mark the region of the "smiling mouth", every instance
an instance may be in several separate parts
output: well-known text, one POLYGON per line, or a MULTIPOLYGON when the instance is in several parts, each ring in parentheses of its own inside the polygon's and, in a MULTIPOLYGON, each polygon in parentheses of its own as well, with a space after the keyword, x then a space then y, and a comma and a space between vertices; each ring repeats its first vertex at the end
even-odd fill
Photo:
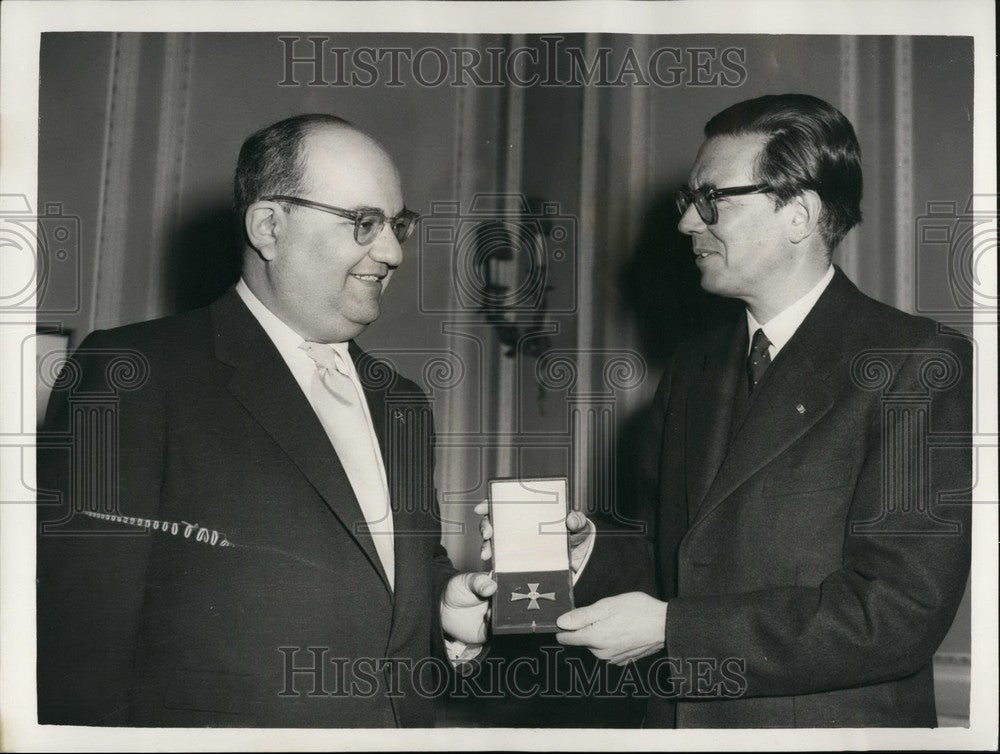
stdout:
POLYGON ((694 251, 695 256, 702 259, 707 257, 715 253, 715 252, 699 250, 694 251))
POLYGON ((383 276, 372 274, 362 275, 364 274, 357 274, 351 273, 351 276, 359 280, 366 282, 380 282, 383 280, 383 276))

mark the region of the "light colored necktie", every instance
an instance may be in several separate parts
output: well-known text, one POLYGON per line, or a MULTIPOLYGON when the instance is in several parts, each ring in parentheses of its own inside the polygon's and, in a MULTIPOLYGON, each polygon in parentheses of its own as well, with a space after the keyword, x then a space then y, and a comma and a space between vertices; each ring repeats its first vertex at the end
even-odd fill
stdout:
POLYGON ((318 366, 311 383, 311 396, 313 405, 342 464, 358 500, 390 585, 394 584, 393 526, 385 470, 375 436, 364 408, 364 395, 353 378, 344 357, 333 345, 305 342, 300 346, 318 366))

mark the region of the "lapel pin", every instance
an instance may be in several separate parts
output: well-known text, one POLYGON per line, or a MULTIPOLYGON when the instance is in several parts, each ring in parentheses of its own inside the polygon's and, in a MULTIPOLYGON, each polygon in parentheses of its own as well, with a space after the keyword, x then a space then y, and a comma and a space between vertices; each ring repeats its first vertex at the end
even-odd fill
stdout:
POLYGON ((395 419, 400 422, 405 423, 405 419, 402 411, 398 410, 394 410, 393 414, 395 419))
POLYGON ((797 404, 796 409, 799 413, 803 415, 806 413, 806 409, 803 404, 797 404))

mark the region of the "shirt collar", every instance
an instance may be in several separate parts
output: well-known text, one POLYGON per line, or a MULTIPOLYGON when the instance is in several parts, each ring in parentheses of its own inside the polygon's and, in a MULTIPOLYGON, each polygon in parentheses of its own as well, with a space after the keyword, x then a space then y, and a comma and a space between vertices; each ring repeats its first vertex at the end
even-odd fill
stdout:
MULTIPOLYGON (((235 288, 238 294, 247 306, 251 313, 258 321, 278 350, 287 359, 310 358, 299 348, 305 339, 294 330, 263 304, 241 277, 235 288)), ((338 351, 348 364, 352 364, 348 351, 348 342, 328 344, 338 351)))
POLYGON ((770 320, 764 325, 759 324, 750 311, 746 310, 748 333, 752 335, 758 329, 763 329, 766 336, 772 345, 769 350, 772 360, 791 338, 814 306, 833 278, 835 270, 831 264, 823 276, 812 289, 770 320))
POLYGON ((262 303, 246 284, 242 276, 236 286, 236 291, 278 349, 284 354, 293 350, 297 350, 304 339, 262 303))

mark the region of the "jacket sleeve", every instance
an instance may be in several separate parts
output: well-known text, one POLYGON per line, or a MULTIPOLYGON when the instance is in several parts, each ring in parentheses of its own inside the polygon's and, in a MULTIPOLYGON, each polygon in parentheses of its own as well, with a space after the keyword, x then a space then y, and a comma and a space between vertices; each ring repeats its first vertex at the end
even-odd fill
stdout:
POLYGON ((972 355, 968 340, 936 335, 901 362, 891 389, 894 394, 926 395, 929 431, 948 440, 948 447, 931 452, 905 413, 876 412, 863 441, 868 449, 848 510, 841 565, 816 585, 783 587, 708 596, 685 596, 670 600, 666 625, 666 647, 671 657, 730 659, 745 663, 745 696, 797 695, 873 684, 906 677, 927 665, 949 628, 963 594, 970 562, 971 495, 972 355), (886 523, 876 531, 861 531, 856 525, 879 519, 883 512, 883 475, 888 469, 904 486, 897 500, 929 500, 929 515, 958 524, 957 530, 944 534, 923 511, 909 516, 889 502, 886 523), (953 385, 939 388, 925 386, 938 378, 919 365, 919 354, 951 352, 959 372, 953 385), (927 461, 929 472, 923 479, 904 465, 919 452, 927 461), (903 438, 898 453, 884 457, 888 437, 903 438))
POLYGON ((39 494, 37 544, 37 695, 39 723, 112 725, 126 723, 134 641, 141 610, 150 537, 142 521, 156 518, 163 457, 162 397, 146 356, 137 349, 119 346, 98 332, 87 338, 63 370, 51 397, 37 453, 39 494))

